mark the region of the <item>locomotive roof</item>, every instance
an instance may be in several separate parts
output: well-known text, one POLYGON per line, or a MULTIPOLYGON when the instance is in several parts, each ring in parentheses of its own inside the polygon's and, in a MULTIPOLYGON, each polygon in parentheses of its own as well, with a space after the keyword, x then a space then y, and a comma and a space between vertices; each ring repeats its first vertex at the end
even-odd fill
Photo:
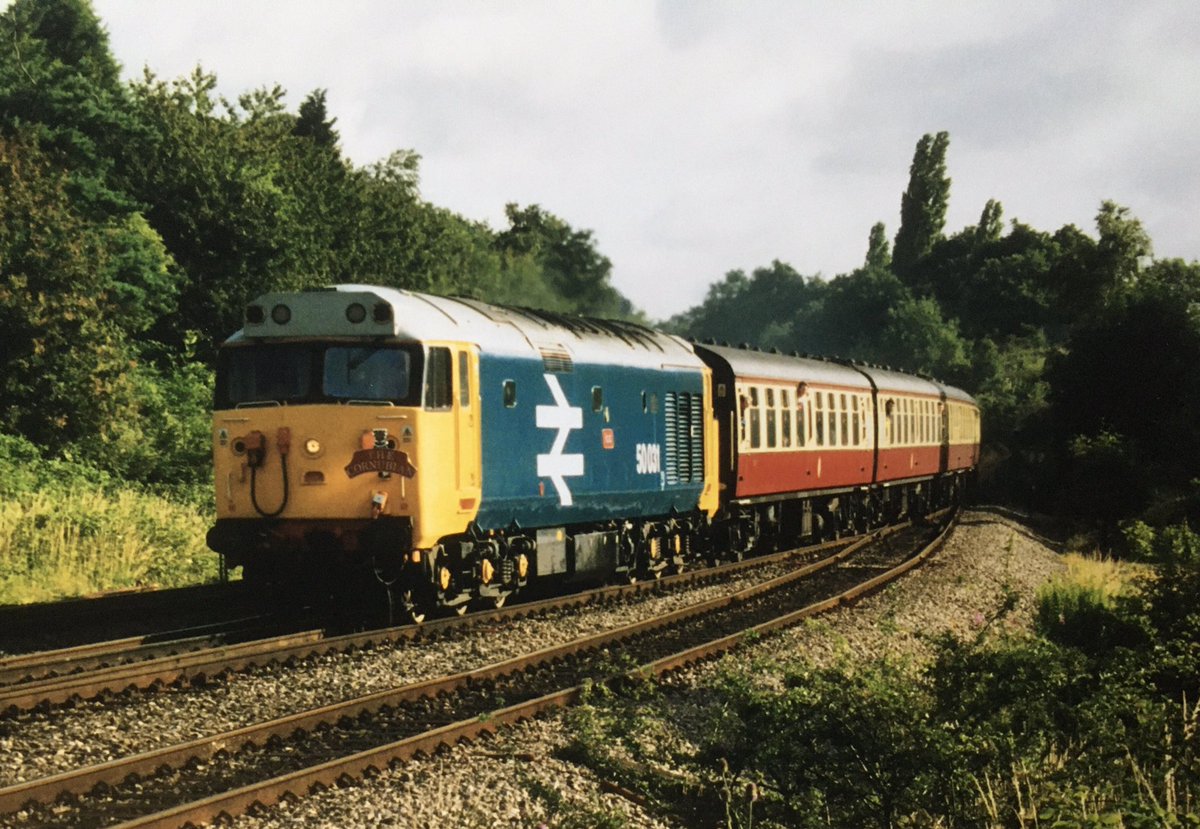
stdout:
POLYGON ((375 286, 346 284, 315 291, 267 293, 251 302, 264 310, 258 323, 247 319, 243 328, 226 342, 232 344, 245 340, 266 340, 323 337, 354 337, 385 338, 407 341, 461 341, 475 343, 489 353, 540 357, 545 360, 587 363, 618 363, 626 366, 656 368, 667 366, 700 370, 703 364, 684 340, 632 323, 488 304, 467 298, 452 298, 375 286), (356 323, 347 318, 347 308, 356 303, 366 308, 366 318, 356 323), (273 319, 272 309, 285 304, 291 316, 283 325, 273 319), (386 303, 391 309, 390 319, 376 320, 372 313, 378 303, 386 303))

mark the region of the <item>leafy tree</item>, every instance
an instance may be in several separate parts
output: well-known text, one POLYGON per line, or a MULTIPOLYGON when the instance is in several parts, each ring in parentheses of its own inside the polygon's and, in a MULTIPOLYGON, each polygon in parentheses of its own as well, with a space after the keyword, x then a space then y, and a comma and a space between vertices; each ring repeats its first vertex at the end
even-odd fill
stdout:
POLYGON ((624 318, 634 317, 633 304, 611 285, 611 261, 597 250, 591 231, 577 231, 564 221, 536 205, 521 208, 513 202, 505 206, 510 228, 497 234, 496 249, 509 257, 529 256, 540 266, 546 284, 557 294, 567 301, 569 310, 594 316, 624 318))
POLYGON ((5 430, 22 434, 41 445, 61 449, 68 443, 83 443, 100 456, 115 437, 112 424, 136 415, 134 395, 126 374, 132 363, 120 319, 123 298, 113 296, 113 286, 106 276, 113 271, 113 259, 125 253, 112 246, 108 228, 92 224, 72 203, 67 175, 53 167, 37 148, 0 137, 0 191, 4 205, 0 218, 0 362, 6 367, 0 382, 0 424, 5 430))
POLYGON ((730 271, 722 282, 715 283, 710 287, 704 303, 667 321, 666 328, 698 340, 706 339, 789 351, 805 347, 802 321, 817 308, 826 285, 815 279, 807 279, 785 263, 775 260, 770 266, 755 269, 749 277, 741 270, 730 271))
POLYGON ((1194 313, 1200 294, 1191 293, 1191 302, 1183 302, 1185 287, 1175 284, 1164 290, 1158 274, 1130 292, 1122 303, 1112 305, 1072 333, 1066 353, 1053 360, 1048 369, 1055 434, 1061 445, 1077 448, 1066 459, 1067 470, 1084 491, 1109 491, 1119 499, 1108 514, 1096 515, 1096 502, 1085 498, 1076 506, 1093 516, 1116 520, 1147 506, 1149 479, 1157 486, 1184 490, 1200 465, 1200 437, 1194 428, 1195 413, 1200 407, 1200 328, 1194 313), (1105 466, 1110 472, 1102 478, 1088 465, 1103 457, 1118 460, 1105 466), (1141 482, 1141 490, 1129 486, 1141 482))
POLYGON ((999 240, 1003 233, 1003 208, 997 200, 989 199, 982 212, 976 232, 980 242, 994 242, 999 240))
POLYGON ((132 207, 117 181, 130 137, 138 131, 136 121, 131 117, 126 92, 119 79, 119 69, 109 50, 108 39, 88 0, 17 0, 0 17, 6 47, 0 53, 0 134, 35 141, 51 161, 70 171, 69 182, 71 195, 88 214, 102 216, 127 213, 132 207))
POLYGON ((890 246, 886 236, 886 229, 883 222, 877 222, 871 229, 868 244, 868 248, 863 268, 880 270, 890 268, 892 262, 890 246))
POLYGON ((909 185, 902 196, 900 227, 896 235, 893 252, 893 266, 898 274, 905 276, 921 257, 928 253, 939 238, 945 223, 951 180, 946 174, 946 155, 950 136, 944 131, 934 135, 926 134, 918 142, 910 169, 909 185))
POLYGON ((828 283, 819 308, 810 316, 799 335, 801 349, 811 353, 832 354, 872 361, 878 355, 876 347, 880 335, 889 325, 892 311, 913 296, 900 279, 888 270, 861 269, 852 273, 836 277, 828 283))
POLYGON ((328 148, 336 148, 340 136, 333 127, 337 119, 328 117, 326 105, 326 90, 318 89, 309 94, 300 105, 292 134, 297 136, 310 138, 318 145, 328 148))
POLYGON ((1097 266, 1108 288, 1131 284, 1136 280, 1143 258, 1152 255, 1151 241, 1137 218, 1133 217, 1130 210, 1106 199, 1102 204, 1096 219, 1099 236, 1097 252, 1097 266))

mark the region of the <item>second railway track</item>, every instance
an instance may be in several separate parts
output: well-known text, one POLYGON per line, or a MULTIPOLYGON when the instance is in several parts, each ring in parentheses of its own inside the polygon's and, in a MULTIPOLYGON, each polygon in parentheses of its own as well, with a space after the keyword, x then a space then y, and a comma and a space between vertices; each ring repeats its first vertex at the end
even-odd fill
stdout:
POLYGON ((848 543, 836 541, 717 567, 691 571, 653 581, 602 588, 429 623, 330 636, 320 629, 294 630, 260 639, 252 638, 248 631, 282 625, 264 617, 214 625, 211 630, 191 629, 176 638, 169 634, 128 638, 0 659, 0 713, 28 710, 137 689, 150 689, 197 681, 253 668, 354 650, 396 644, 423 637, 447 635, 473 627, 568 608, 627 599, 649 592, 668 591, 730 578, 748 571, 805 557, 819 556, 848 543))
POLYGON ((465 739, 577 699, 584 684, 609 681, 631 669, 658 674, 734 647, 747 636, 760 634, 853 599, 900 575, 932 553, 945 532, 914 557, 909 538, 895 539, 890 545, 859 543, 830 557, 758 586, 657 617, 470 671, 402 686, 190 742, 0 790, 0 814, 16 825, 104 826, 128 821, 127 826, 172 826, 209 821, 221 813, 238 814, 255 802, 270 804, 289 793, 302 796, 312 785, 330 783, 465 739))

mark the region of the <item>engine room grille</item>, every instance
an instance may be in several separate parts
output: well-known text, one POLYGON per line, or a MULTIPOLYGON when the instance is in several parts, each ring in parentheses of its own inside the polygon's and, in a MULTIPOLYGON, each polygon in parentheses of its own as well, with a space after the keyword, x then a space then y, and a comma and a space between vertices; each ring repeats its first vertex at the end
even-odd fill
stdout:
POLYGON ((703 458, 702 398, 700 394, 667 392, 665 396, 664 406, 665 424, 665 470, 667 485, 703 482, 704 467, 703 458))
POLYGON ((573 361, 570 355, 564 348, 541 346, 539 350, 542 357, 545 370, 549 372, 571 372, 573 369, 573 361))

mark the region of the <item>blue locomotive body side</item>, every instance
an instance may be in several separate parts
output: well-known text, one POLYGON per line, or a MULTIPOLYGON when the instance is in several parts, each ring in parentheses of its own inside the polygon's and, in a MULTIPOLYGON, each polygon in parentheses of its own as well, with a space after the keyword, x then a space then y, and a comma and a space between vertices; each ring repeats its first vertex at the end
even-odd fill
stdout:
POLYGON ((489 355, 485 349, 480 358, 482 462, 482 495, 477 523, 483 528, 570 526, 616 519, 662 516, 695 509, 703 486, 701 410, 703 390, 702 372, 685 369, 630 367, 612 363, 576 363, 567 370, 554 370, 538 358, 489 355))

